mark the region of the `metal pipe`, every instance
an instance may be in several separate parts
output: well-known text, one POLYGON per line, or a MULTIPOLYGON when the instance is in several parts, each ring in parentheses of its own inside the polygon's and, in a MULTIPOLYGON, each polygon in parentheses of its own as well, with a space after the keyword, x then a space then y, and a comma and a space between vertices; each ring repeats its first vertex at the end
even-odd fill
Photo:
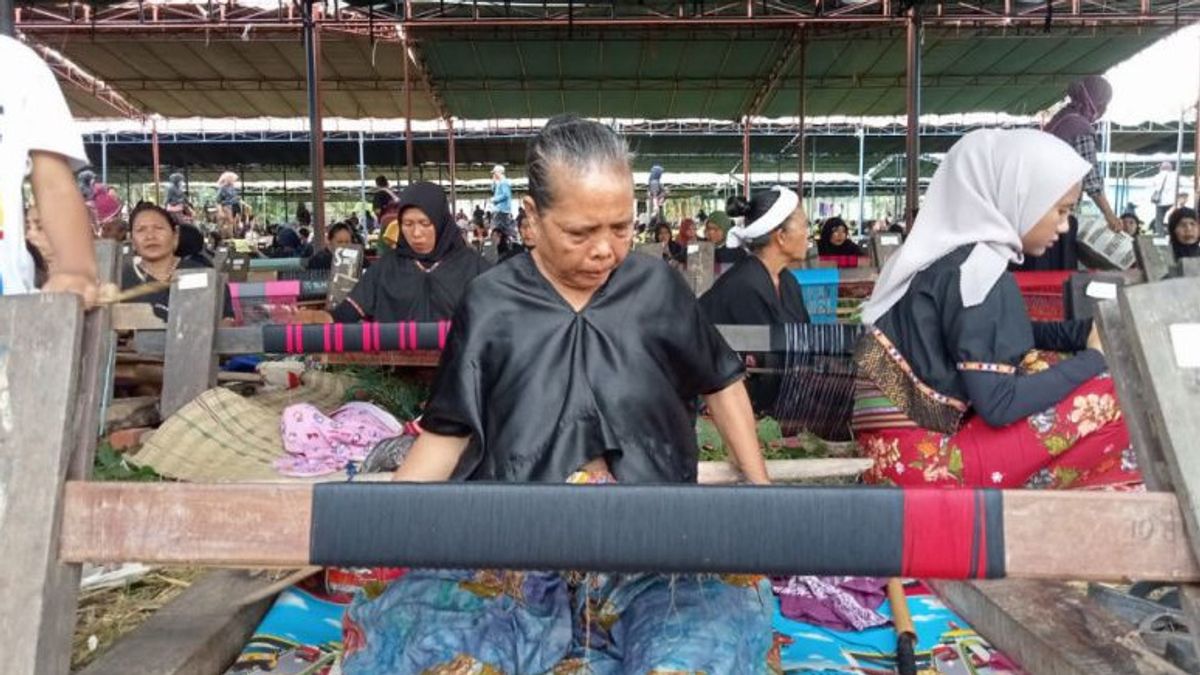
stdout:
POLYGON ((406 165, 407 180, 410 185, 413 181, 413 171, 414 157, 411 121, 412 115, 412 96, 410 76, 410 63, 407 32, 405 33, 402 44, 403 54, 403 69, 405 104, 405 131, 406 165))
POLYGON ((859 180, 859 231, 864 234, 869 231, 866 226, 865 209, 866 178, 865 167, 865 129, 860 126, 858 130, 859 144, 859 160, 858 164, 859 180))
POLYGON ((812 141, 812 157, 811 166, 814 175, 810 183, 810 210, 815 212, 817 203, 816 198, 817 170, 817 140, 815 137, 812 141))
POLYGON ((1176 181, 1174 196, 1175 203, 1177 204, 1181 190, 1182 162, 1182 154, 1184 138, 1184 132, 1186 109, 1181 107, 1177 136, 1176 159, 1176 171, 1175 175, 1176 181))
POLYGON ((748 115, 742 119, 742 192, 748 201, 750 198, 750 116, 748 115))
POLYGON ((107 133, 101 132, 100 136, 101 152, 101 181, 107 185, 108 183, 108 156, 107 133))
POLYGON ((457 198, 456 175, 456 147, 454 127, 454 121, 452 117, 446 118, 448 137, 448 155, 450 186, 450 197, 451 211, 456 212, 457 208, 456 204, 457 198))
MULTIPOLYGON (((651 18, 575 18, 571 24, 577 29, 622 28, 631 29, 651 29, 682 26, 699 27, 737 27, 782 28, 800 26, 903 27, 907 20, 903 17, 858 14, 827 16, 788 16, 651 18)), ((240 34, 247 26, 252 26, 256 32, 294 30, 300 27, 297 23, 277 19, 271 20, 230 18, 224 21, 164 20, 157 22, 111 21, 98 24, 79 20, 70 22, 59 19, 21 20, 21 31, 46 33, 69 32, 143 34, 149 32, 223 32, 240 34)), ((537 19, 503 18, 465 19, 461 18, 421 19, 389 24, 426 32, 440 30, 568 27, 566 17, 537 19)), ((1116 25, 1174 27, 1180 23, 1173 13, 1100 12, 1081 15, 1056 15, 1054 21, 1058 27, 1094 27, 1098 25, 1116 25)), ((1044 27, 1044 14, 1005 16, 999 12, 990 14, 938 14, 922 19, 927 26, 963 29, 1015 27, 1044 27)), ((332 29, 356 34, 364 33, 372 26, 367 19, 342 18, 329 20, 332 29)), ((394 35, 375 35, 379 41, 398 41, 394 35)))
POLYGON ((358 150, 359 166, 360 188, 360 201, 364 209, 368 209, 366 194, 367 189, 366 184, 366 170, 364 140, 364 132, 360 130, 358 133, 358 150))
POLYGON ((152 119, 152 158, 155 204, 161 204, 161 176, 160 155, 159 140, 156 120, 152 119))
MULTIPOLYGON (((1200 97, 1198 97, 1196 111, 1196 125, 1193 130, 1194 142, 1193 175, 1193 204, 1200 207, 1200 97)), ((1177 165, 1177 174, 1182 171, 1182 167, 1177 165)))
POLYGON ((798 123, 799 128, 797 140, 798 175, 797 182, 797 192, 803 198, 805 162, 806 135, 805 131, 806 115, 806 63, 807 41, 804 29, 801 30, 798 60, 798 123))
POLYGON ((313 0, 306 0, 304 27, 304 40, 306 64, 307 97, 310 132, 310 173, 313 209, 312 208, 313 226, 312 238, 315 249, 320 250, 324 248, 326 243, 325 230, 323 120, 323 113, 321 109, 320 80, 320 61, 321 57, 320 34, 317 6, 313 0))
POLYGON ((15 27, 14 4, 13 0, 0 0, 0 34, 15 38, 15 27))
POLYGON ((919 204, 920 153, 921 73, 922 69, 921 46, 923 38, 922 20, 916 4, 909 11, 907 30, 907 82, 906 179, 905 215, 906 229, 912 227, 919 204))

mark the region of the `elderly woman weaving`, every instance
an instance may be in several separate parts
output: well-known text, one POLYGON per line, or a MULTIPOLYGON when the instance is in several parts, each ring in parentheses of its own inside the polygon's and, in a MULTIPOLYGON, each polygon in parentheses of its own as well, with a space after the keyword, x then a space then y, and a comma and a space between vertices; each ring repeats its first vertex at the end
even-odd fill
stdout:
MULTIPOLYGON (((630 253, 634 224, 632 176, 626 144, 606 126, 572 117, 551 119, 528 149, 529 195, 524 199, 536 246, 474 280, 455 313, 451 333, 422 423, 424 431, 394 478, 401 481, 457 480, 598 483, 695 483, 698 453, 694 427, 694 401, 703 396, 748 481, 764 484, 768 479, 758 446, 741 363, 702 314, 682 278, 659 259, 630 253)), ((667 671, 764 674, 772 642, 770 589, 761 579, 494 571, 416 571, 390 586, 378 599, 358 602, 347 614, 345 673, 497 672, 510 673, 609 673, 667 671)))

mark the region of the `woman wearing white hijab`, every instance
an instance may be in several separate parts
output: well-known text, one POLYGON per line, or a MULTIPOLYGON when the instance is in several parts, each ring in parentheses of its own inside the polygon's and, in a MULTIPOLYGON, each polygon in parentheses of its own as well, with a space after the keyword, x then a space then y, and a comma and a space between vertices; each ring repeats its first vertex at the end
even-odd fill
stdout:
POLYGON ((1069 145, 1046 133, 1030 130, 984 130, 966 135, 951 149, 933 179, 910 237, 882 270, 873 295, 863 309, 863 322, 873 327, 855 354, 860 374, 853 425, 860 448, 876 462, 867 478, 872 482, 1010 488, 1029 484, 1041 487, 1082 487, 1140 482, 1127 433, 1092 322, 1032 324, 1008 265, 1044 251, 1063 233, 1089 167, 1069 145), (1035 349, 1079 353, 1050 365, 1035 349))

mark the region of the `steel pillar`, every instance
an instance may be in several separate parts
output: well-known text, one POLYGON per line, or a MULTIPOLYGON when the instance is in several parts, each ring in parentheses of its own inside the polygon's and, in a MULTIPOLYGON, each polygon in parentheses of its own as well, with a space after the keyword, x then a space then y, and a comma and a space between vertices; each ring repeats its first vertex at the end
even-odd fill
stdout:
POLYGON ((101 181, 107 185, 108 183, 108 158, 107 137, 107 133, 101 133, 100 137, 101 153, 101 181))
POLYGON ((748 116, 743 119, 743 162, 744 184, 744 196, 748 201, 751 197, 751 178, 750 155, 750 117, 748 116))
POLYGON ((412 115, 412 97, 410 73, 410 59, 408 38, 405 32, 402 43, 403 57, 404 94, 405 98, 405 137, 407 181, 410 185, 413 181, 414 154, 411 121, 412 115))
POLYGON ((1181 193, 1182 161, 1182 157, 1184 138, 1184 130, 1186 109, 1181 108, 1179 122, 1179 126, 1177 136, 1176 159, 1176 181, 1174 197, 1176 204, 1181 193))
POLYGON ((452 213, 456 213, 457 209, 456 162, 456 147, 454 125, 453 118, 446 118, 448 137, 448 156, 450 187, 450 204, 452 213))
POLYGON ((319 250, 325 248, 325 207, 324 184, 323 112, 321 107, 320 74, 321 47, 320 40, 319 9, 314 0, 305 0, 304 40, 306 63, 307 97, 310 132, 310 146, 309 151, 313 225, 312 237, 315 249, 319 250))
POLYGON ((798 174, 797 183, 797 192, 803 199, 804 191, 805 158, 806 136, 805 130, 806 116, 806 62, 807 42, 805 32, 801 28, 800 42, 798 58, 798 125, 799 129, 797 139, 798 174))
POLYGON ((155 203, 161 205, 161 177, 160 154, 159 140, 156 121, 152 119, 152 159, 155 203))
POLYGON ((910 10, 907 25, 907 97, 906 164, 906 188, 905 219, 906 227, 911 229, 919 203, 920 151, 921 74, 922 69, 921 46, 923 39, 923 29, 918 5, 914 5, 910 10))
POLYGON ((364 132, 358 131, 358 149, 359 167, 360 189, 360 200, 365 210, 369 210, 367 203, 366 193, 367 189, 366 184, 366 170, 365 159, 364 132))
POLYGON ((858 131, 859 145, 858 167, 859 179, 858 199, 859 203, 859 231, 865 234, 869 231, 866 225, 865 210, 866 179, 865 160, 865 129, 861 126, 858 131))

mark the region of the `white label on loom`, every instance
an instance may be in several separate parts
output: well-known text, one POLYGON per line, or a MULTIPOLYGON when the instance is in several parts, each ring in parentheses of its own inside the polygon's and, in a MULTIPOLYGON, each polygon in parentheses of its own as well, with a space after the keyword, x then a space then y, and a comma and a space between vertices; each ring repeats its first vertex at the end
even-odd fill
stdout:
POLYGON ((888 234, 880 236, 880 243, 884 245, 900 245, 901 241, 900 236, 895 234, 888 234))
POLYGON ((1153 242, 1154 246, 1161 247, 1165 247, 1169 245, 1169 238, 1165 236, 1160 237, 1154 237, 1153 242))
POLYGON ((1169 326, 1170 335, 1178 368, 1200 368, 1200 324, 1193 323, 1191 324, 1173 324, 1169 326))
POLYGON ((689 245, 687 249, 688 254, 699 253, 700 247, 697 243, 693 245, 689 245))
POLYGON ((180 290, 189 290, 206 288, 208 284, 208 280, 207 273, 193 273, 180 275, 178 279, 178 286, 180 290))
POLYGON ((1088 298, 1107 300, 1116 299, 1117 295, 1117 286, 1115 283, 1095 281, 1088 283, 1085 292, 1088 298))

